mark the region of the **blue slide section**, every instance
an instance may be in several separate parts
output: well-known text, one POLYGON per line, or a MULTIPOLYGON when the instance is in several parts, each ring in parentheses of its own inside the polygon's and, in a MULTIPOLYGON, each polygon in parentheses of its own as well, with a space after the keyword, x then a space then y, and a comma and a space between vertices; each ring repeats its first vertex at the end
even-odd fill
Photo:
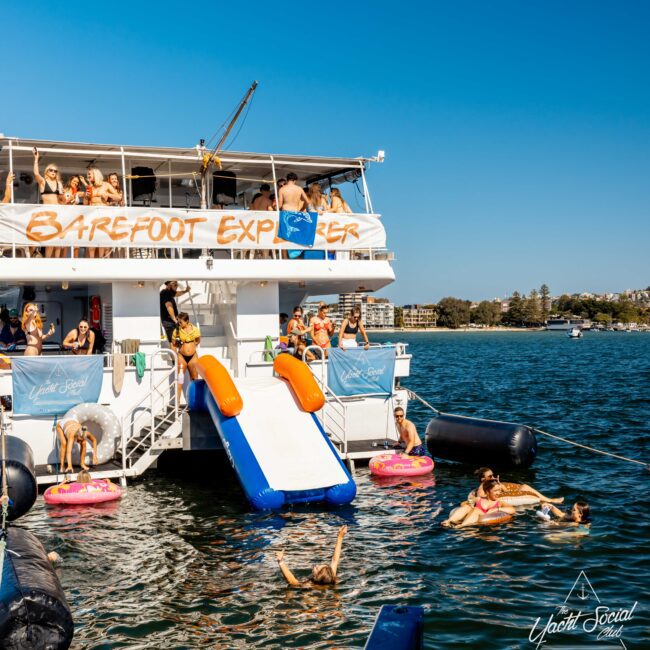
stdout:
MULTIPOLYGON (((334 505, 343 505, 351 502, 356 494, 356 485, 315 415, 301 412, 300 416, 309 423, 299 435, 319 437, 314 446, 322 456, 314 459, 319 467, 328 467, 327 476, 338 476, 338 482, 314 487, 313 483, 304 489, 277 489, 271 486, 263 466, 269 467, 269 459, 264 460, 257 457, 251 443, 253 438, 280 436, 287 432, 273 430, 273 423, 261 413, 259 430, 251 431, 251 418, 236 417, 225 417, 220 411, 206 383, 202 380, 195 380, 188 386, 187 400, 190 411, 204 411, 209 413, 244 491, 253 508, 258 510, 277 509, 286 504, 305 502, 324 502, 334 505), (241 423, 245 418, 248 424, 241 423)), ((280 454, 274 455, 271 464, 277 478, 278 473, 289 475, 297 463, 295 458, 285 458, 280 454), (286 462, 286 468, 277 465, 286 462)), ((287 415, 287 409, 293 408, 296 412, 300 409, 292 397, 278 406, 287 415)), ((254 400, 244 400, 244 410, 257 408, 254 400)), ((282 385, 279 390, 290 390, 281 380, 274 380, 282 385)))

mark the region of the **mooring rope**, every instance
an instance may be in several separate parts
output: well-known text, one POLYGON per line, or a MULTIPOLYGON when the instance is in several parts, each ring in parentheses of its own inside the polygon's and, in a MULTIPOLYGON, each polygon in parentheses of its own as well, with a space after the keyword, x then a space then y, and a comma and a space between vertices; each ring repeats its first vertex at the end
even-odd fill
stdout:
POLYGON ((435 413, 438 414, 441 412, 435 408, 429 403, 412 390, 406 389, 409 398, 414 398, 418 400, 427 407, 435 413))
MULTIPOLYGON (((648 463, 609 452, 597 449, 593 447, 576 442, 550 433, 534 427, 530 428, 535 432, 580 448, 628 462, 644 466, 650 471, 650 466, 648 463)), ((440 411, 436 409, 414 391, 407 389, 407 391, 409 398, 414 398, 418 400, 436 414, 440 414, 440 411)))
POLYGON ((534 432, 541 434, 560 441, 604 455, 605 455, 632 463, 638 464, 646 467, 650 470, 650 465, 642 461, 625 457, 614 453, 601 450, 555 435, 537 428, 533 428, 534 432))

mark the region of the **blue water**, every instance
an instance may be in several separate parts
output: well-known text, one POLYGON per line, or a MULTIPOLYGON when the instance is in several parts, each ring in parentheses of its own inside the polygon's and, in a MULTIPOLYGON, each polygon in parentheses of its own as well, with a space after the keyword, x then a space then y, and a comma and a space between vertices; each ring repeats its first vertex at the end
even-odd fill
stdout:
MULTIPOLYGON (((130 485, 127 496, 118 504, 71 510, 46 509, 41 500, 21 524, 35 531, 49 550, 57 550, 65 562, 58 570, 76 621, 75 648, 362 648, 381 604, 423 605, 427 648, 534 648, 528 637, 538 616, 545 622, 567 596, 580 571, 584 571, 603 606, 628 608, 638 601, 632 620, 624 624, 621 637, 627 648, 648 647, 650 566, 648 562, 650 473, 644 468, 541 438, 538 460, 530 471, 510 472, 506 478, 529 483, 548 495, 565 497, 567 507, 578 498, 590 501, 594 520, 589 536, 558 534, 534 517, 535 508, 523 509, 510 525, 461 531, 440 529, 442 517, 474 487, 471 468, 439 461, 433 476, 387 483, 371 478, 366 467, 357 471, 359 491, 353 506, 342 509, 299 507, 273 514, 251 513, 226 463, 182 473, 154 472, 130 485), (349 525, 340 570, 342 581, 334 590, 287 590, 278 572, 273 551, 285 548, 288 563, 302 578, 314 562, 328 560, 340 524, 349 525)), ((412 376, 405 383, 443 411, 526 423, 593 446, 647 461, 650 414, 650 334, 590 333, 575 342, 560 333, 442 333, 399 335, 413 354, 412 376)), ((548 635, 546 649, 560 643, 595 644, 595 634, 548 635)), ((423 433, 430 413, 414 404, 409 414, 423 433)), ((608 647, 623 647, 615 637, 608 647)), ((393 333, 373 340, 397 339, 393 333)))

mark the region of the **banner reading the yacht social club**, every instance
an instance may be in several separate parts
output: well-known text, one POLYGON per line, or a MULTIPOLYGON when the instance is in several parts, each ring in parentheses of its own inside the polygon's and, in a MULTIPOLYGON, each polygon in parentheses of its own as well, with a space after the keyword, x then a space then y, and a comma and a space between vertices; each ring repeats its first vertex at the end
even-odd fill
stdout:
MULTIPOLYGON (((298 244, 279 238, 280 213, 271 211, 224 210, 187 210, 143 207, 67 206, 23 204, 6 204, 0 206, 0 244, 14 244, 18 246, 54 246, 137 247, 235 249, 295 249, 298 244)), ((327 250, 381 249, 386 247, 386 233, 378 215, 366 214, 335 214, 326 213, 317 215, 313 242, 313 248, 327 250)), ((292 227, 296 228, 295 218, 292 227)))
POLYGON ((97 402, 101 390, 103 375, 103 355, 89 355, 85 356, 17 357, 12 359, 13 409, 15 413, 33 415, 61 415, 74 406, 86 402, 97 402))
POLYGON ((345 349, 333 348, 329 350, 329 359, 327 377, 328 386, 338 396, 370 395, 375 394, 392 394, 395 366, 396 351, 394 347, 377 347, 366 350, 362 348, 349 348, 345 349))

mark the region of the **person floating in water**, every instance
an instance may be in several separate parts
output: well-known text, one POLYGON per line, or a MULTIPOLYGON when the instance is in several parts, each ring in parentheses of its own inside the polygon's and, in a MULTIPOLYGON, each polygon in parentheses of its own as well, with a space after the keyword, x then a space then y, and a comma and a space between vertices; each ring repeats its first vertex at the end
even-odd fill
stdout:
POLYGON ((516 512, 514 507, 502 503, 499 499, 502 494, 502 488, 500 483, 495 479, 489 479, 482 485, 486 496, 477 498, 474 506, 463 520, 456 524, 459 527, 474 525, 479 523, 482 517, 491 513, 502 512, 512 515, 516 512))
POLYGON ((277 552, 276 556, 280 570, 288 585, 294 587, 308 588, 315 586, 321 586, 334 585, 339 581, 337 574, 338 567, 342 550, 343 537, 348 533, 348 527, 344 525, 339 528, 336 544, 330 564, 316 564, 312 569, 311 576, 306 580, 301 582, 297 579, 284 561, 284 550, 277 552))
POLYGON ((476 470, 474 474, 480 482, 479 486, 470 493, 468 500, 463 502, 453 513, 451 516, 440 524, 445 527, 455 524, 463 520, 472 510, 477 499, 486 497, 484 486, 485 482, 489 480, 497 480, 500 484, 502 488, 501 497, 525 495, 535 497, 541 502, 555 503, 559 504, 564 501, 564 497, 550 498, 545 496, 528 485, 505 482, 501 482, 499 477, 494 475, 494 472, 490 468, 482 467, 476 470))
POLYGON ((570 513, 565 513, 548 501, 542 501, 542 505, 544 509, 548 508, 548 513, 553 515, 558 518, 559 522, 567 523, 576 526, 590 526, 590 508, 587 502, 579 501, 572 506, 570 513))
POLYGON ((400 441, 393 447, 397 449, 404 447, 404 455, 411 456, 428 456, 426 448, 422 443, 415 426, 411 421, 405 419, 405 414, 402 407, 396 407, 394 410, 394 415, 398 432, 400 436, 400 441))

